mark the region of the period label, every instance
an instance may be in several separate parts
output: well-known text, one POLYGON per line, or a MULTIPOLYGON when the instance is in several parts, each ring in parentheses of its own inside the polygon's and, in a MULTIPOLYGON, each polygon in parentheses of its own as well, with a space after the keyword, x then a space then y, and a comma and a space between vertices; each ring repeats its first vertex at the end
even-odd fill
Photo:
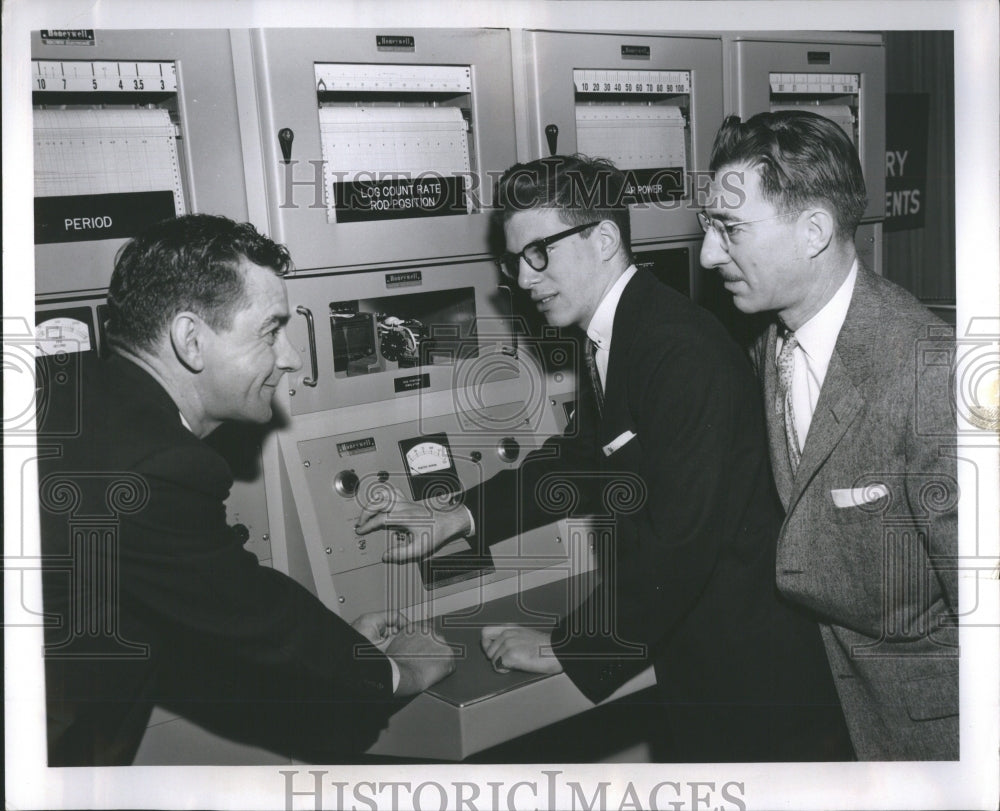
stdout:
POLYGON ((34 203, 35 245, 130 238, 136 235, 152 224, 176 216, 173 191, 155 191, 106 194, 36 197, 34 203))

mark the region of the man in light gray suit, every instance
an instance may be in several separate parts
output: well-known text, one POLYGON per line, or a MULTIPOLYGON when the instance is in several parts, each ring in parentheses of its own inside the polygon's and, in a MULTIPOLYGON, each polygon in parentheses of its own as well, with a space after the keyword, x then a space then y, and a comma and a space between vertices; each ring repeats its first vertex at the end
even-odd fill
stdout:
POLYGON ((775 315, 752 350, 763 392, 775 481, 786 515, 778 541, 776 575, 779 590, 817 616, 857 757, 862 760, 943 760, 959 758, 956 533, 955 427, 946 361, 954 346, 950 330, 908 293, 859 264, 853 239, 867 199, 857 150, 837 124, 810 112, 776 112, 757 115, 745 122, 729 116, 716 137, 711 164, 714 175, 711 203, 699 214, 705 235, 700 262, 718 272, 739 311, 775 315))

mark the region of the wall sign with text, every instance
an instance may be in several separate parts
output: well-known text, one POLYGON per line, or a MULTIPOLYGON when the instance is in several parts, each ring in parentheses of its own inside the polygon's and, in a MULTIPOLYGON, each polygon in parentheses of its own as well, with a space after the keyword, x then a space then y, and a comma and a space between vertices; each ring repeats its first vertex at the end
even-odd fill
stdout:
POLYGON ((884 231, 893 231, 922 228, 924 224, 924 212, 928 201, 926 196, 929 108, 930 95, 926 93, 886 93, 886 182, 884 231))

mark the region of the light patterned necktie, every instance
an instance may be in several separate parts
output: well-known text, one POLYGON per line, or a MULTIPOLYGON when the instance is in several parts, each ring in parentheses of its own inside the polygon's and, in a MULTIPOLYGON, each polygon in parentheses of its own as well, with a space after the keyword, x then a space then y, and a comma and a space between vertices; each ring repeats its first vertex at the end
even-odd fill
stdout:
POLYGON ((793 474, 796 472, 801 458, 800 448, 796 431, 792 393, 792 381, 794 362, 793 351, 799 344, 793 332, 788 332, 784 337, 783 346, 777 358, 777 366, 779 374, 779 399, 784 421, 786 442, 789 458, 793 474))
POLYGON ((597 366, 596 359, 597 344, 592 340, 588 338, 585 355, 585 360, 588 370, 597 407, 599 417, 603 418, 604 404, 604 391, 601 382, 597 366))

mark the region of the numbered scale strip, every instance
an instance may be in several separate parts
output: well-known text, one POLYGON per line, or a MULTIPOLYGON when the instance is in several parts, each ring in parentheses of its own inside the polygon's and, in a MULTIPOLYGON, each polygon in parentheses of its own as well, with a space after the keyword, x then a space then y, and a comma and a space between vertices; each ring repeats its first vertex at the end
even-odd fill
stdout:
POLYGON ((812 94, 858 94, 860 85, 860 77, 856 74, 804 73, 769 73, 770 88, 773 93, 797 94, 801 93, 812 94))
POLYGON ((614 94, 633 93, 691 93, 691 71, 641 71, 574 69, 573 76, 576 91, 580 93, 610 93, 614 94))
POLYGON ((465 66, 428 65, 356 64, 320 63, 315 65, 315 75, 318 92, 372 91, 377 92, 444 92, 471 93, 471 69, 465 66))
POLYGON ((176 66, 173 62, 139 61, 80 61, 32 60, 32 89, 36 92, 177 92, 176 66))

